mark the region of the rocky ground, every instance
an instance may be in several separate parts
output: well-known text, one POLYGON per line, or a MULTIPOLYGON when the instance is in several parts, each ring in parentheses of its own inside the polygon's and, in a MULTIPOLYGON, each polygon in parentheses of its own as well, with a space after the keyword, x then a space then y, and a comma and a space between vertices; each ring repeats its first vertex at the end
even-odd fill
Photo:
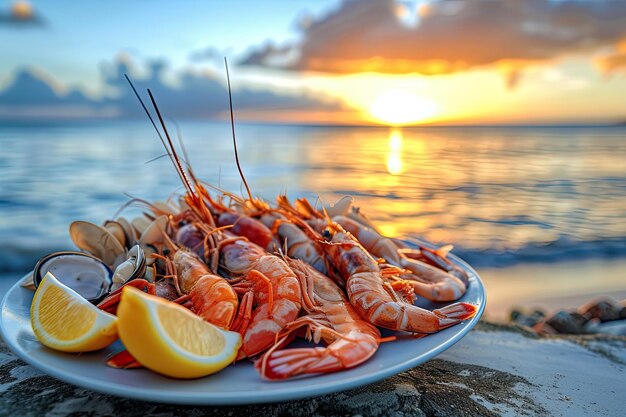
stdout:
POLYGON ((626 337, 606 335, 538 335, 521 326, 480 323, 473 331, 448 351, 423 365, 380 382, 349 391, 303 400, 282 403, 240 407, 195 407, 155 404, 109 396, 67 384, 42 373, 18 359, 0 341, 0 416, 136 416, 222 416, 245 415, 280 416, 320 416, 343 415, 384 416, 616 416, 623 415, 625 403, 623 389, 626 378, 626 337))

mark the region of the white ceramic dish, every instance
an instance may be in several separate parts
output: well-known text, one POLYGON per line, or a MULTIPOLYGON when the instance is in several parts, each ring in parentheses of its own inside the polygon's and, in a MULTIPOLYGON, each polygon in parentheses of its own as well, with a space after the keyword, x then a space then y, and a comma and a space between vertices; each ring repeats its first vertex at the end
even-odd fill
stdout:
MULTIPOLYGON (((118 370, 106 366, 105 361, 110 354, 124 348, 119 341, 106 349, 90 354, 67 354, 54 351, 44 347, 36 339, 30 326, 30 308, 33 292, 21 287, 18 283, 9 290, 2 301, 0 328, 4 339, 12 351, 29 364, 61 380, 93 390, 118 396, 163 403, 206 405, 235 405, 283 401, 315 396, 345 390, 377 381, 409 369, 432 358, 458 342, 478 321, 485 307, 485 293, 483 285, 475 271, 464 262, 452 255, 451 259, 470 273, 470 284, 466 293, 461 300, 478 306, 477 314, 469 320, 440 332, 421 339, 404 338, 390 343, 384 343, 369 361, 355 368, 341 372, 306 377, 278 382, 263 381, 250 362, 246 361, 235 364, 212 376, 193 380, 177 380, 164 377, 144 369, 134 370, 118 370)), ((420 306, 432 309, 439 305, 421 301, 420 306)))

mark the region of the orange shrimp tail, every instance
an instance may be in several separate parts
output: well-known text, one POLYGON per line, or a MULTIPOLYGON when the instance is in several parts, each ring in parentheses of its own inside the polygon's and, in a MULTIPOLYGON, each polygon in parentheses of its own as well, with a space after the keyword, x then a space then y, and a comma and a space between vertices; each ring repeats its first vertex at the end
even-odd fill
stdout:
POLYGON ((121 369, 131 369, 144 368, 126 349, 112 356, 107 360, 106 364, 112 368, 121 369))
POLYGON ((270 380, 280 380, 306 373, 312 367, 318 364, 326 359, 326 365, 320 366, 315 366, 316 370, 319 367, 319 373, 336 371, 343 368, 335 357, 328 354, 326 348, 318 347, 313 348, 296 348, 273 352, 257 362, 255 365, 263 378, 270 380))
MULTIPOLYGON (((379 343, 379 338, 356 330, 340 338, 326 347, 298 348, 279 350, 270 350, 255 365, 263 377, 269 380, 279 380, 304 374, 312 374, 336 372, 356 366, 368 360, 377 350, 379 343)), ((319 326, 317 331, 334 331, 330 328, 319 326)))
POLYGON ((439 321, 440 329, 443 329, 452 326, 472 317, 477 313, 477 306, 468 303, 458 302, 433 311, 433 313, 439 317, 439 321))

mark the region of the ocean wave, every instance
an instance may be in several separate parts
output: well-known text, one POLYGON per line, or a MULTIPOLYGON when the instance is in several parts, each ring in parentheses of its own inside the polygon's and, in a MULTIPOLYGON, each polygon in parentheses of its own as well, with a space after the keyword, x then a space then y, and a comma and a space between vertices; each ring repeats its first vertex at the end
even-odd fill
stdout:
POLYGON ((69 249, 59 245, 47 245, 35 246, 13 245, 3 244, 0 253, 0 273, 17 273, 24 274, 33 269, 38 260, 49 253, 69 249))
POLYGON ((542 244, 530 243, 520 248, 513 249, 473 248, 455 247, 454 253, 475 267, 504 267, 522 263, 552 263, 588 259, 610 259, 622 257, 626 258, 626 237, 601 240, 579 241, 563 236, 554 241, 542 244))
MULTIPOLYGON (((622 257, 626 259, 626 237, 608 239, 584 241, 577 241, 566 236, 562 236, 553 241, 541 244, 535 243, 529 243, 522 247, 506 249, 500 248, 472 248, 455 245, 452 253, 477 268, 484 267, 506 267, 524 263, 554 263, 575 260, 612 259, 622 257)), ((432 243, 416 238, 400 239, 411 245, 417 246, 421 245, 436 246, 432 243)))

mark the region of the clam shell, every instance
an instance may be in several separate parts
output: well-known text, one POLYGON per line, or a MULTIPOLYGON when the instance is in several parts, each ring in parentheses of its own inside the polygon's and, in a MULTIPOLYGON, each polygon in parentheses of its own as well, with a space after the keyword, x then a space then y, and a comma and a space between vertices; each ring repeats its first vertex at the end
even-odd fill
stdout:
POLYGON ((126 244, 129 248, 137 243, 138 235, 135 230, 131 224, 126 218, 122 217, 118 217, 116 220, 122 227, 124 231, 126 239, 126 244))
POLYGON ((351 208, 355 200, 351 195, 346 195, 341 197, 338 201, 329 205, 325 207, 326 211, 331 218, 338 215, 347 215, 351 208))
POLYGON ((142 246, 147 245, 155 245, 163 243, 164 239, 163 235, 166 233, 168 225, 168 216, 164 215, 161 215, 148 225, 140 237, 139 242, 142 246))
POLYGON ((117 264, 118 259, 123 257, 125 253, 125 248, 112 233, 103 227, 84 221, 74 221, 70 226, 70 236, 75 245, 82 250, 86 251, 100 259, 106 264, 111 267, 117 264))
POLYGON ((146 272, 146 260, 144 252, 140 245, 134 245, 128 252, 126 260, 119 265, 114 271, 112 281, 111 291, 114 291, 129 281, 139 278, 142 278, 146 272))
POLYGON ((159 253, 159 252, 156 247, 155 247, 151 245, 143 245, 142 248, 144 252, 146 258, 146 262, 148 266, 152 266, 155 263, 156 259, 151 255, 155 254, 159 253))
POLYGON ((151 204, 155 207, 155 208, 163 212, 171 215, 176 214, 179 212, 178 208, 174 206, 174 205, 167 202, 160 201, 156 201, 151 204))
POLYGON ((127 241, 125 232, 122 225, 118 221, 108 220, 104 223, 103 227, 116 237, 115 238, 123 245, 121 246, 127 247, 127 241))
POLYGON ((71 288, 90 302, 96 303, 108 293, 110 286, 112 273, 109 267, 101 260, 91 255, 81 252, 66 251, 60 252, 52 253, 42 258, 36 265, 33 274, 33 279, 35 287, 39 285, 44 276, 49 272, 53 274, 61 283, 71 288))
POLYGON ((145 280, 151 283, 154 283, 156 279, 157 275, 156 267, 154 264, 146 267, 146 271, 143 277, 145 280))
POLYGON ((141 236, 145 230, 149 226, 152 221, 153 220, 143 216, 139 217, 137 217, 132 220, 131 223, 137 235, 141 236))

